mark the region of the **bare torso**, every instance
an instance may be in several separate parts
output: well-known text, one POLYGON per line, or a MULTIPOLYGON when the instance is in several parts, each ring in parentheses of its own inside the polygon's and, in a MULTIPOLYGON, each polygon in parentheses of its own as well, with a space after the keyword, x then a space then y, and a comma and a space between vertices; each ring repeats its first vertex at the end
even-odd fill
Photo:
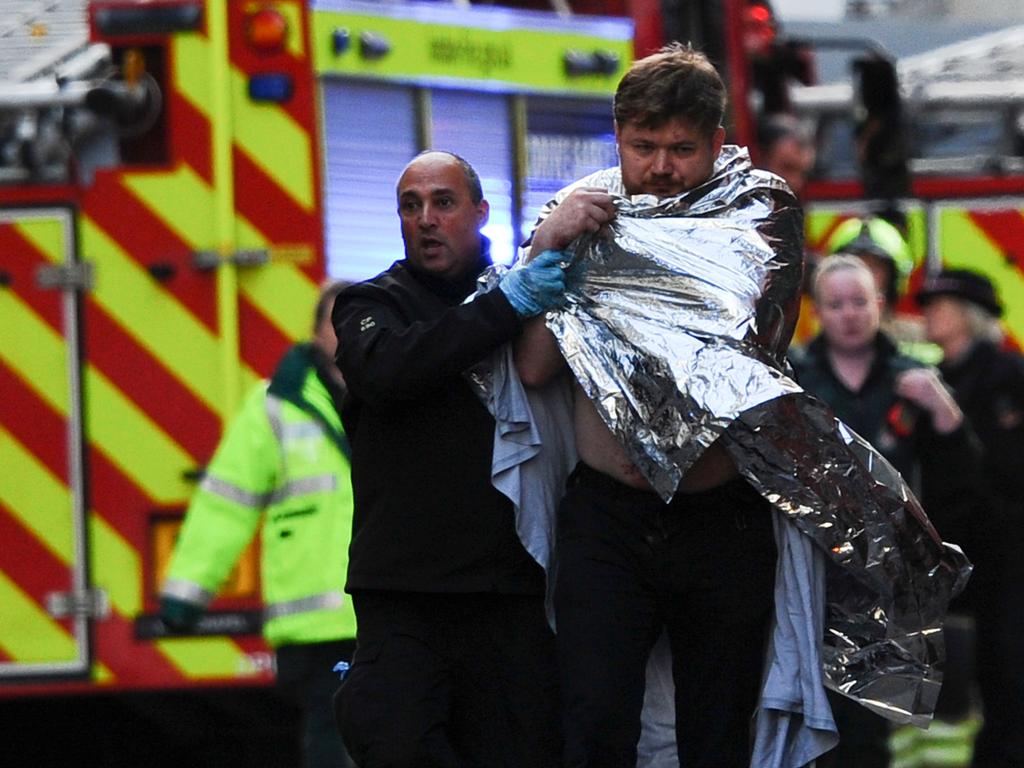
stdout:
MULTIPOLYGON (((650 485, 605 424, 593 404, 577 384, 574 393, 574 423, 577 449, 581 460, 591 467, 602 472, 627 485, 637 488, 650 489, 650 485)), ((735 466, 720 443, 713 443, 687 473, 679 489, 682 493, 695 493, 717 487, 739 475, 735 466)))

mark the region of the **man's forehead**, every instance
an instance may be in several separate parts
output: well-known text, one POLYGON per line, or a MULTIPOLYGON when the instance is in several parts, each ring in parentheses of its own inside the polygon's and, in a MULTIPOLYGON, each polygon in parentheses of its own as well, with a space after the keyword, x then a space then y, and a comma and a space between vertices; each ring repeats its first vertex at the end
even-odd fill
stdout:
POLYGON ((415 160, 408 166, 400 178, 397 187, 398 195, 413 194, 422 196, 444 194, 458 194, 466 191, 467 185, 464 173, 455 161, 445 156, 429 156, 415 160))
POLYGON ((694 122, 684 117, 674 117, 655 125, 644 125, 632 120, 620 129, 620 134, 625 133, 636 137, 648 139, 656 139, 681 143, 684 142, 695 143, 706 140, 710 140, 711 136, 706 135, 696 126, 694 122))

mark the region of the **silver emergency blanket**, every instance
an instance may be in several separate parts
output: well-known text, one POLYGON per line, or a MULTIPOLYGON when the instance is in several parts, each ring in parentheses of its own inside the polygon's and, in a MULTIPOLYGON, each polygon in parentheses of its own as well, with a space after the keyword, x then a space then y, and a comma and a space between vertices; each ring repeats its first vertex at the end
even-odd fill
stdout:
POLYGON ((795 316, 802 271, 802 217, 795 199, 778 177, 752 169, 746 150, 725 146, 708 183, 671 199, 626 195, 618 168, 600 171, 561 191, 541 214, 541 220, 577 186, 604 187, 617 197, 618 216, 598 234, 581 236, 569 249, 570 286, 564 308, 547 314, 547 323, 579 384, 604 421, 655 490, 668 502, 689 468, 713 441, 720 439, 744 477, 828 555, 827 616, 822 657, 827 685, 894 721, 928 725, 938 695, 944 651, 941 628, 949 601, 965 587, 971 566, 957 546, 943 543, 904 481, 885 459, 786 375, 785 349, 795 316))

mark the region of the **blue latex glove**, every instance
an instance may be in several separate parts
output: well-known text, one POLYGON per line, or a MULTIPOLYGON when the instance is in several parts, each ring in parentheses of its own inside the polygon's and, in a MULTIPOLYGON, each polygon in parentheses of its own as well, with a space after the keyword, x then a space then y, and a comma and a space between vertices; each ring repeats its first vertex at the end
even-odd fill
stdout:
POLYGON ((564 297, 565 287, 565 273, 561 265, 568 261, 568 256, 561 251, 546 250, 521 268, 510 270, 501 280, 498 286, 503 292, 514 309, 521 317, 531 317, 539 314, 560 304, 564 297))
POLYGON ((163 595, 160 599, 159 615, 164 624, 173 632, 182 632, 189 631, 195 628, 204 612, 204 608, 200 605, 163 595))

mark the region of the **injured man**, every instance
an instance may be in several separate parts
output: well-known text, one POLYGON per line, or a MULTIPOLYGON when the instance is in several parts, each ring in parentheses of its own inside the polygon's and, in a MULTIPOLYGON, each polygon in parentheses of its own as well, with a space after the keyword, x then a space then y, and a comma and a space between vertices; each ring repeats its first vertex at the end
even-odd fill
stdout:
MULTIPOLYGON (((516 504, 519 537, 548 574, 550 615, 558 640, 567 765, 623 765, 703 764, 803 767, 836 745, 837 736, 825 693, 827 687, 896 722, 928 725, 941 682, 942 625, 949 601, 965 586, 971 567, 957 546, 942 542, 906 482, 880 454, 795 383, 784 358, 796 319, 802 271, 802 217, 797 201, 779 177, 753 169, 745 149, 713 143, 705 178, 672 194, 644 192, 644 179, 637 180, 619 127, 620 165, 588 176, 560 191, 542 213, 521 262, 549 249, 562 251, 568 286, 563 305, 532 322, 517 343, 469 373, 496 420, 493 483, 516 504)), ((480 291, 492 289, 502 268, 482 278, 480 291)))

